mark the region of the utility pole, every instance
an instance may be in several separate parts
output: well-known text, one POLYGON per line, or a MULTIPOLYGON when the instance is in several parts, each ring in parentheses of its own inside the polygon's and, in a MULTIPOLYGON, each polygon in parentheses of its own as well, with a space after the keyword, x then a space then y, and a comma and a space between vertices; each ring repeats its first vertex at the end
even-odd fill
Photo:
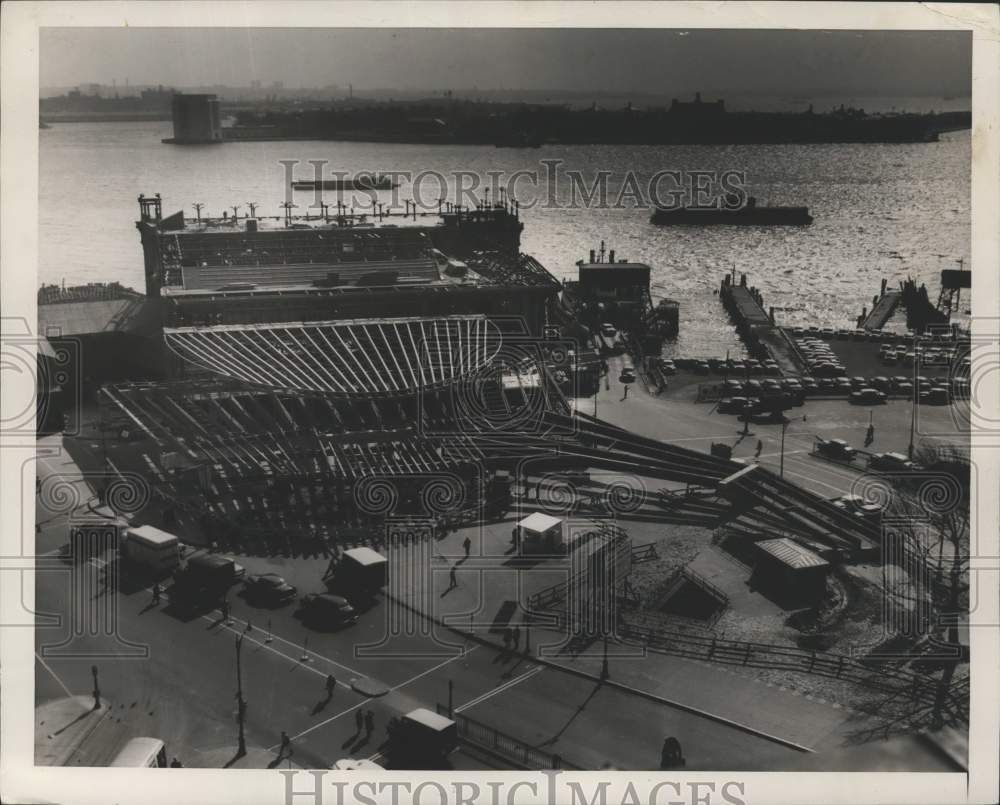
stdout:
POLYGON ((243 639, 242 633, 237 636, 235 644, 236 656, 237 691, 236 695, 237 703, 238 735, 238 753, 241 757, 246 754, 245 731, 245 717, 246 703, 243 697, 241 669, 241 650, 243 639))
POLYGON ((196 211, 196 216, 199 223, 201 222, 201 211, 205 204, 199 202, 193 205, 196 211))

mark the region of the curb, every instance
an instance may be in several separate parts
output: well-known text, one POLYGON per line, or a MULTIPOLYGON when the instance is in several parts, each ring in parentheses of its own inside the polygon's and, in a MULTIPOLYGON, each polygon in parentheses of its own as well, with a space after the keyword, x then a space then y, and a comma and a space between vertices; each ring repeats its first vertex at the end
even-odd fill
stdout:
MULTIPOLYGON (((610 679, 602 679, 597 675, 531 654, 532 661, 551 668, 555 668, 598 683, 607 685, 661 704, 685 711, 747 733, 805 753, 815 753, 813 749, 781 737, 700 709, 692 706, 668 699, 638 688, 610 679)), ((428 615, 407 602, 397 598, 389 593, 385 593, 386 598, 425 618, 459 635, 491 648, 500 648, 495 642, 459 628, 445 623, 442 618, 428 615)))

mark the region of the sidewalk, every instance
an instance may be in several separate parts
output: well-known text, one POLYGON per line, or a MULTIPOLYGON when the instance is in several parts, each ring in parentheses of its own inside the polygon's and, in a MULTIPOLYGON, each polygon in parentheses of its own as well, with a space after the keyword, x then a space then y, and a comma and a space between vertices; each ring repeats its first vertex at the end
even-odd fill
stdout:
POLYGON ((102 699, 101 708, 94 710, 92 696, 74 696, 51 701, 36 707, 34 736, 35 766, 66 766, 80 747, 101 723, 105 721, 111 710, 110 704, 102 699))

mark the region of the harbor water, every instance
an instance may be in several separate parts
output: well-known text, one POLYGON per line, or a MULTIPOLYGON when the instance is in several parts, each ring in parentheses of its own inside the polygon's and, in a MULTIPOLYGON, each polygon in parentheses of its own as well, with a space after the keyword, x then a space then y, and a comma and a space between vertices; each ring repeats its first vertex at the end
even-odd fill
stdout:
MULTIPOLYGON (((39 283, 78 284, 114 280, 143 289, 142 251, 134 224, 139 193, 163 195, 165 216, 181 208, 193 218, 195 201, 214 217, 238 204, 241 218, 255 202, 258 215, 279 215, 287 193, 284 160, 300 160, 295 178, 314 178, 307 160, 328 160, 328 170, 488 175, 492 171, 507 176, 525 170, 564 176, 557 188, 558 205, 546 206, 546 187, 534 191, 526 179, 517 184, 525 227, 522 246, 559 278, 575 278, 575 263, 604 240, 618 257, 651 264, 653 298, 671 297, 680 301, 680 336, 664 348, 667 355, 710 356, 742 351, 716 293, 724 272, 746 272, 780 323, 849 327, 886 277, 891 286, 909 275, 927 284, 932 300, 937 298, 940 270, 970 264, 970 132, 945 133, 937 143, 720 146, 544 146, 538 149, 333 142, 257 142, 185 147, 160 144, 171 132, 170 122, 58 124, 40 132, 39 283), (758 203, 809 207, 815 223, 802 227, 659 227, 649 222, 650 209, 619 195, 627 175, 633 174, 642 188, 657 171, 742 171, 758 203), (607 205, 570 204, 570 172, 577 171, 588 188, 599 170, 609 171, 607 205)), ((304 213, 313 200, 311 193, 295 192, 296 213, 304 213)), ((424 199, 442 195, 435 180, 424 184, 424 199)), ((405 185, 399 198, 411 197, 405 185)))

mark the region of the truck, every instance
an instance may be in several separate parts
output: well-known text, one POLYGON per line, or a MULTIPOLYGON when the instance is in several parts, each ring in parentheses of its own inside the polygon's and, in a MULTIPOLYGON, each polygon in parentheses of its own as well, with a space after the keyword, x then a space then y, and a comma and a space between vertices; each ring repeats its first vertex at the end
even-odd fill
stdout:
POLYGON ((124 529, 119 547, 119 555, 127 566, 157 577, 167 576, 175 572, 180 565, 181 546, 178 537, 150 525, 129 526, 124 529))
POLYGON ((208 553, 193 555, 187 562, 183 570, 175 576, 175 582, 171 590, 171 600, 182 600, 188 603, 203 603, 212 605, 224 599, 230 588, 238 580, 235 562, 230 558, 208 553))
POLYGON ((344 551, 334 573, 329 588, 343 595, 353 602, 372 600, 382 587, 388 583, 388 559, 373 549, 366 547, 358 547, 344 551))
POLYGON ((457 725, 455 721, 439 713, 423 708, 418 708, 404 715, 391 718, 386 727, 389 736, 388 751, 389 756, 402 762, 392 764, 407 767, 413 761, 423 764, 431 764, 431 768, 439 767, 449 754, 457 749, 459 742, 457 725))

